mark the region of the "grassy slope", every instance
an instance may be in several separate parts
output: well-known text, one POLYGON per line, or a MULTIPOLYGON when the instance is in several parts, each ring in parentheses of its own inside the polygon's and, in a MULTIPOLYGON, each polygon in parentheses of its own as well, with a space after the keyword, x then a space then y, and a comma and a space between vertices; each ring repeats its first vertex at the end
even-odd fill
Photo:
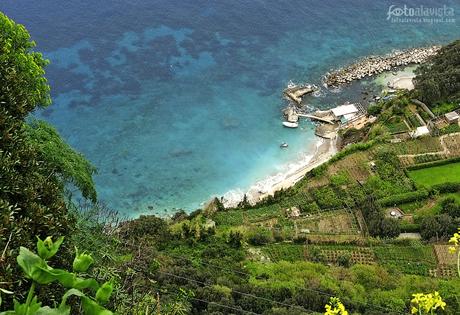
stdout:
POLYGON ((418 184, 426 186, 430 186, 447 182, 460 182, 460 163, 454 163, 450 164, 417 170, 411 171, 409 173, 410 178, 414 180, 418 184))

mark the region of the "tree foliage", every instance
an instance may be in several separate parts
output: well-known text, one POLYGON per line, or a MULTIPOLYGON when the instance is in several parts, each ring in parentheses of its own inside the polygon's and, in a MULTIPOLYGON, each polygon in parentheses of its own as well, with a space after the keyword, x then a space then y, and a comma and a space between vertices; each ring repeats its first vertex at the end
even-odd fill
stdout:
POLYGON ((94 202, 98 199, 92 176, 96 171, 95 167, 88 162, 83 155, 72 149, 60 136, 54 127, 44 121, 34 120, 26 126, 27 140, 34 146, 39 153, 41 159, 65 182, 71 182, 82 192, 82 196, 94 202))
POLYGON ((23 119, 38 106, 48 106, 51 102, 49 93, 50 89, 44 74, 45 74, 44 67, 48 62, 43 58, 41 54, 32 50, 35 46, 35 42, 31 41, 30 36, 24 26, 17 24, 0 12, 0 98, 3 110, 18 119, 23 119))
MULTIPOLYGON (((30 35, 22 25, 17 24, 0 12, 0 247, 1 251, 0 264, 0 282, 6 283, 7 289, 13 289, 19 295, 24 293, 25 287, 17 267, 13 260, 17 254, 20 246, 31 248, 34 244, 36 235, 40 237, 66 235, 72 231, 75 219, 68 213, 64 192, 65 182, 72 182, 81 189, 84 196, 94 200, 96 196, 91 176, 95 169, 60 139, 56 131, 44 123, 37 123, 29 127, 24 119, 37 108, 48 106, 51 102, 50 89, 44 76, 44 67, 48 63, 40 53, 34 51, 35 43, 30 40, 30 35)), ((5 305, 11 304, 12 300, 5 300, 5 305)))
POLYGON ((430 106, 443 102, 460 102, 460 39, 440 49, 442 50, 428 62, 421 65, 416 71, 415 88, 419 98, 430 106))

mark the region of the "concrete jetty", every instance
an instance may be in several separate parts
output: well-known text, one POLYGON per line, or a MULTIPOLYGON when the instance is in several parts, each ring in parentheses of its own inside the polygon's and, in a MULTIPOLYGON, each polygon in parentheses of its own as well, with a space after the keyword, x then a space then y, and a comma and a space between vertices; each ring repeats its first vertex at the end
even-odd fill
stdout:
POLYGON ((305 117, 314 120, 322 122, 329 124, 335 124, 334 120, 331 118, 326 117, 322 117, 312 114, 300 114, 299 116, 305 117))
POLYGON ((394 52, 383 56, 371 56, 363 59, 353 64, 326 74, 323 81, 327 87, 337 87, 341 85, 349 83, 355 80, 358 80, 396 68, 394 67, 406 66, 410 64, 419 64, 438 53, 440 46, 429 46, 431 47, 417 48, 394 52))
POLYGON ((302 85, 296 85, 291 83, 288 86, 284 91, 284 95, 289 99, 293 101, 298 105, 300 105, 302 101, 302 97, 307 94, 311 93, 317 90, 317 86, 308 84, 302 85))

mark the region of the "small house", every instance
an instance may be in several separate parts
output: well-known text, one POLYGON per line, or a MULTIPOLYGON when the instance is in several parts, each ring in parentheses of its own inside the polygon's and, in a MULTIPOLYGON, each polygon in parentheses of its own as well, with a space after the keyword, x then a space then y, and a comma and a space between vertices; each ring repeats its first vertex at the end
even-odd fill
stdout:
POLYGON ((291 218, 296 218, 300 217, 300 215, 301 213, 299 208, 294 206, 295 207, 293 207, 286 209, 287 216, 291 218))
POLYGON ((344 120, 347 121, 351 119, 356 116, 359 112, 358 108, 353 104, 345 104, 347 105, 342 105, 331 109, 331 111, 333 115, 335 120, 340 121, 344 120))
POLYGON ((446 119, 449 123, 450 124, 458 123, 460 118, 460 116, 456 111, 452 111, 452 112, 447 113, 444 115, 446 119))
POLYGON ((417 129, 411 132, 410 133, 411 137, 414 138, 418 138, 429 134, 430 132, 427 126, 420 126, 422 127, 417 127, 417 129))

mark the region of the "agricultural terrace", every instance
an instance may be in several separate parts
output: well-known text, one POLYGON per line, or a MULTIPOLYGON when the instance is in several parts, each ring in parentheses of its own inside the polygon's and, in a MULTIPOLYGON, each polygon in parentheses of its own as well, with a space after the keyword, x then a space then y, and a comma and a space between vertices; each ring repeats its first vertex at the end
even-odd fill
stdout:
POLYGON ((248 258, 253 261, 269 261, 273 263, 292 262, 320 262, 333 265, 377 265, 402 274, 439 277, 452 277, 452 265, 446 263, 447 255, 444 248, 428 245, 419 240, 399 240, 387 241, 367 237, 394 233, 370 222, 376 216, 367 210, 373 207, 372 203, 376 203, 387 212, 394 207, 399 208, 404 215, 397 224, 402 232, 419 232, 424 219, 443 213, 443 202, 450 197, 460 204, 460 193, 450 190, 443 191, 431 190, 431 186, 449 181, 460 181, 460 134, 450 134, 437 137, 425 137, 398 143, 376 143, 360 147, 357 151, 352 147, 325 165, 309 173, 304 179, 288 190, 279 192, 258 205, 215 212, 212 217, 217 227, 216 234, 223 235, 239 232, 248 245, 248 258), (427 189, 416 190, 425 185, 427 189))

